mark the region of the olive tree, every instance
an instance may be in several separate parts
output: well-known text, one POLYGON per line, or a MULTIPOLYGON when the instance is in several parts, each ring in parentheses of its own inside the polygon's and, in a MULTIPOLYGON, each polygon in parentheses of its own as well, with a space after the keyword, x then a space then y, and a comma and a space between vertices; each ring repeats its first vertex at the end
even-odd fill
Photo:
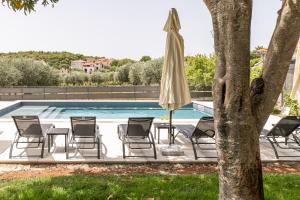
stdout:
POLYGON ((2 87, 13 86, 17 86, 22 77, 22 76, 19 70, 18 70, 8 62, 5 60, 0 60, 0 86, 2 87))
POLYGON ((155 84, 159 84, 161 79, 162 69, 163 63, 163 59, 161 58, 157 59, 155 59, 147 62, 145 63, 141 74, 141 79, 143 84, 146 85, 155 84))
POLYGON ((36 61, 31 59, 25 58, 20 58, 18 59, 13 59, 10 61, 12 66, 14 66, 21 74, 21 80, 19 81, 19 85, 26 86, 54 86, 59 84, 60 80, 60 76, 58 72, 43 61, 36 61))
POLYGON ((72 72, 65 77, 65 82, 66 84, 77 85, 82 85, 87 82, 89 82, 89 75, 83 72, 82 72, 74 71, 76 72, 72 72))
POLYGON ((278 13, 278 17, 275 29, 269 45, 261 76, 255 79, 250 83, 250 33, 252 9, 252 0, 204 0, 211 14, 214 32, 214 42, 216 58, 216 65, 213 89, 214 112, 217 150, 218 154, 219 172, 219 199, 240 199, 259 200, 264 199, 263 188, 262 170, 259 143, 259 135, 277 100, 283 86, 292 56, 299 38, 300 30, 300 0, 284 0, 278 13))
POLYGON ((141 78, 141 74, 143 69, 143 64, 142 62, 138 62, 136 63, 135 63, 131 65, 130 66, 129 75, 128 73, 129 82, 133 85, 140 85, 142 82, 141 78))

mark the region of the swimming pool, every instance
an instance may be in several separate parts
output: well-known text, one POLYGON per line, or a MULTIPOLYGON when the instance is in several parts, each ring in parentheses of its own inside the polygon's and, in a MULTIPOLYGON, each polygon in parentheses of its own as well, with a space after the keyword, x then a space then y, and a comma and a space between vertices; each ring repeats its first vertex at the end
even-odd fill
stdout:
MULTIPOLYGON (((69 101, 65 102, 52 102, 44 101, 40 102, 36 101, 21 101, 4 109, 0 110, 0 118, 5 119, 10 118, 14 115, 38 115, 42 119, 65 119, 71 116, 95 116, 99 119, 124 119, 130 117, 148 117, 163 118, 168 116, 168 112, 159 106, 158 102, 111 102, 73 102, 69 101)), ((198 119, 204 116, 208 116, 212 115, 211 110, 206 107, 204 108, 199 105, 195 103, 192 103, 174 112, 173 119, 198 119)))

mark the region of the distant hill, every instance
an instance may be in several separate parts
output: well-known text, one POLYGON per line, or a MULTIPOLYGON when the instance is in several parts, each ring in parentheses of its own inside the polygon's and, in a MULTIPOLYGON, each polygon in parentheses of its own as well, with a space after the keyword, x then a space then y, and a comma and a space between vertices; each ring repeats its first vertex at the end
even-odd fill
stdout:
POLYGON ((49 64, 51 66, 57 69, 61 69, 64 68, 66 69, 70 67, 71 61, 75 60, 84 59, 88 58, 89 57, 79 54, 75 54, 68 52, 54 52, 34 51, 26 51, 24 52, 16 52, 4 53, 0 53, 0 58, 21 58, 19 57, 31 58, 35 60, 42 60, 49 64))

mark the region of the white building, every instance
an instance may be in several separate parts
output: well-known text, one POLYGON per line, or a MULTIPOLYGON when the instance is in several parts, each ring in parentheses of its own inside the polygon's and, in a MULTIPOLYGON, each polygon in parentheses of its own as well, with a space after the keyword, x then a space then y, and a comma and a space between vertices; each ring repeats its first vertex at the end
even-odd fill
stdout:
POLYGON ((83 65, 84 65, 86 61, 80 60, 74 60, 76 61, 71 61, 71 69, 77 69, 82 70, 83 69, 83 65))
POLYGON ((80 70, 84 71, 84 72, 89 74, 93 73, 93 72, 104 68, 110 66, 111 62, 111 60, 104 57, 102 57, 98 59, 93 58, 89 58, 85 61, 81 60, 72 61, 71 64, 71 70, 80 70))
POLYGON ((84 63, 82 68, 84 72, 90 74, 94 72, 96 70, 95 65, 93 62, 86 62, 84 63))

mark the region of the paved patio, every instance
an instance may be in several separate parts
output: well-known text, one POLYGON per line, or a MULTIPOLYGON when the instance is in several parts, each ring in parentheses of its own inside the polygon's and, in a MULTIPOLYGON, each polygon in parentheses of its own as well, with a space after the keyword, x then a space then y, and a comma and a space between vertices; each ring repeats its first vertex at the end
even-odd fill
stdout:
MULTIPOLYGON (((30 155, 40 155, 40 149, 18 149, 14 147, 13 154, 16 157, 9 159, 10 146, 16 132, 16 128, 12 120, 0 121, 0 163, 91 163, 95 162, 106 163, 135 163, 158 162, 190 163, 195 162, 216 162, 217 158, 204 158, 216 156, 216 150, 202 150, 198 149, 198 156, 204 157, 195 161, 191 142, 179 133, 174 144, 180 145, 184 152, 184 156, 162 156, 161 153, 160 148, 168 145, 167 130, 161 130, 161 139, 160 144, 157 144, 157 139, 156 137, 157 161, 153 158, 129 158, 123 159, 122 154, 122 144, 117 135, 117 125, 121 123, 127 123, 127 120, 111 121, 97 121, 98 126, 99 125, 102 136, 103 145, 102 146, 101 159, 96 158, 97 153, 96 149, 90 150, 81 150, 77 151, 70 146, 70 158, 66 160, 66 155, 64 151, 64 136, 58 136, 55 138, 54 147, 51 148, 51 153, 48 153, 47 140, 46 142, 44 158, 32 157, 30 155)), ((278 161, 269 142, 261 137, 260 143, 261 145, 261 157, 264 162, 269 162, 278 161)), ((299 157, 282 157, 278 160, 287 161, 300 161, 300 152, 299 150, 290 150, 292 149, 283 150, 279 149, 279 154, 285 156, 299 156, 299 157)), ((57 127, 70 128, 70 120, 41 120, 41 123, 52 123, 57 127)), ((132 155, 153 155, 153 150, 130 150, 126 147, 126 152, 128 152, 132 155)), ((281 118, 271 115, 265 127, 265 131, 269 130, 272 126, 275 123, 281 118)), ((196 124, 197 120, 196 120, 183 123, 196 124)), ((175 120, 174 123, 180 124, 184 122, 175 120)), ((153 127, 152 128, 152 132, 154 132, 153 127)))

